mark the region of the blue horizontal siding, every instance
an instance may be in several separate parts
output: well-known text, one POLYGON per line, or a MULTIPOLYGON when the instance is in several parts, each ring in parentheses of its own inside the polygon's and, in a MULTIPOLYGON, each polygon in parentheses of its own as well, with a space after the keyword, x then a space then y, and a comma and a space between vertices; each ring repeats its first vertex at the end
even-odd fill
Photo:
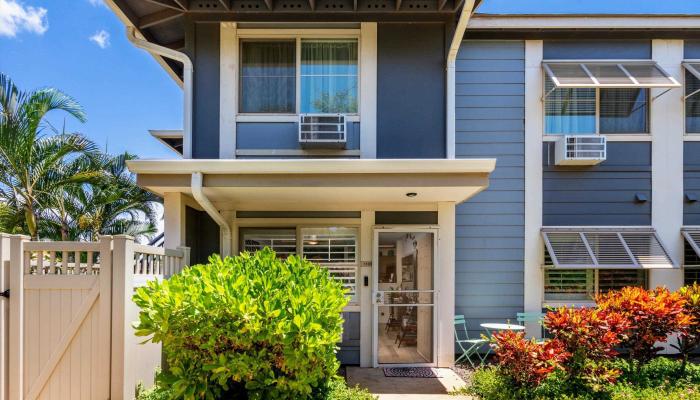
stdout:
POLYGON ((544 158, 543 189, 543 225, 651 225, 651 144, 647 142, 608 142, 607 160, 597 166, 583 167, 559 167, 554 165, 554 143, 549 142, 543 145, 544 158), (637 193, 646 195, 648 202, 637 203, 635 197, 637 193))
POLYGON ((338 358, 342 364, 351 365, 359 364, 360 360, 360 336, 361 332, 360 325, 360 312, 343 312, 344 323, 342 340, 340 344, 340 348, 337 354, 338 358))
MULTIPOLYGON (((236 143, 237 149, 242 149, 251 150, 255 149, 262 150, 282 150, 301 149, 298 140, 298 123, 292 122, 238 122, 236 132, 236 143)), ((347 122, 347 144, 345 148, 355 150, 360 148, 360 122, 347 122)))
POLYGON ((651 59, 651 40, 548 40, 543 42, 543 52, 544 59, 651 59))
POLYGON ((497 159, 497 167, 491 175, 489 188, 460 205, 456 211, 456 314, 465 315, 471 336, 477 337, 483 332, 478 325, 485 322, 514 320, 517 313, 523 310, 524 208, 524 43, 520 41, 464 41, 461 46, 457 61, 456 132, 456 153, 459 158, 491 157, 497 159))

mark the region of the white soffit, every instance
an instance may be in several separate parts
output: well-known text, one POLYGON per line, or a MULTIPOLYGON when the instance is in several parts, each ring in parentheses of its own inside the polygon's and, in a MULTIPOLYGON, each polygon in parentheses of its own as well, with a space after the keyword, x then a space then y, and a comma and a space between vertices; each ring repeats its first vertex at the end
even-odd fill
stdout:
POLYGON ((668 269, 677 267, 662 244, 654 229, 650 228, 604 227, 544 227, 541 232, 548 252, 555 268, 570 269, 668 269))
POLYGON ((542 63, 544 71, 554 84, 556 88, 673 88, 682 86, 674 77, 669 74, 655 62, 647 60, 633 61, 628 60, 600 61, 571 60, 565 61, 549 60, 542 63))

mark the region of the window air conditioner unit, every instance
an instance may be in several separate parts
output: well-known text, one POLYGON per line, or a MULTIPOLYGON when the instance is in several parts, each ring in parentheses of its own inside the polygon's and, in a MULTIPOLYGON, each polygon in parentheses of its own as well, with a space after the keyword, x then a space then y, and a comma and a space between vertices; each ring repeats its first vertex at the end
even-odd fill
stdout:
POLYGON ((556 140, 555 147, 555 164, 564 166, 587 165, 596 165, 606 160, 606 137, 601 135, 566 135, 556 140))
POLYGON ((344 148, 347 142, 346 123, 346 118, 344 114, 301 114, 299 117, 299 142, 302 147, 321 148, 344 148))

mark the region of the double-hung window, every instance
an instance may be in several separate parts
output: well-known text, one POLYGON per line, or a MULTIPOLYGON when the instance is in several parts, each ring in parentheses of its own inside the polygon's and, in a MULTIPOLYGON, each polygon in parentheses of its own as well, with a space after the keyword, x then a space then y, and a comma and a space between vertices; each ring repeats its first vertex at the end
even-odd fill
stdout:
POLYGON ((543 65, 545 78, 544 82, 545 134, 636 134, 649 132, 649 120, 650 88, 662 88, 679 87, 678 82, 652 61, 545 61, 543 65))
POLYGON ((271 114, 328 113, 356 114, 358 109, 358 40, 354 38, 346 39, 327 39, 296 37, 295 38, 274 40, 242 39, 241 44, 239 112, 244 113, 271 114))

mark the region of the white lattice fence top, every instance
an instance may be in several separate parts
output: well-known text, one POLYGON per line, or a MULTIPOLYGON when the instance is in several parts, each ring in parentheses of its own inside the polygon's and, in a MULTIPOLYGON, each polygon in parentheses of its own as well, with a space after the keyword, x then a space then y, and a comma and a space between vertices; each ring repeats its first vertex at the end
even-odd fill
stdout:
POLYGON ((24 245, 24 273, 35 275, 90 275, 99 274, 100 269, 101 251, 101 244, 89 242, 26 242, 24 245))

